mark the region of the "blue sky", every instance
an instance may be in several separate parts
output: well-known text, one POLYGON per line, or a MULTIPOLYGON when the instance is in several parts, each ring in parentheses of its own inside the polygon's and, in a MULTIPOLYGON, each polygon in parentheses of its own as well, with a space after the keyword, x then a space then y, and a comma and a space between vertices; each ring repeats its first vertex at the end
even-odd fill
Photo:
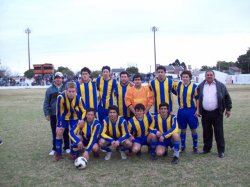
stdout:
POLYGON ((204 65, 214 66, 218 60, 236 61, 238 56, 245 53, 250 46, 250 0, 206 0, 202 1, 196 0, 157 0, 153 1, 131 0, 124 1, 114 0, 99 1, 67 0, 46 0, 42 1, 34 0, 0 0, 0 53, 1 65, 9 67, 13 73, 23 74, 28 68, 27 45, 27 35, 24 31, 28 26, 31 30, 30 39, 31 64, 46 63, 52 63, 56 66, 67 66, 76 72, 86 65, 94 70, 100 69, 102 65, 109 65, 113 68, 125 67, 133 65, 138 67, 141 72, 148 72, 154 68, 153 37, 152 26, 157 26, 159 30, 156 35, 157 63, 167 65, 177 58, 193 68, 198 68, 204 65))

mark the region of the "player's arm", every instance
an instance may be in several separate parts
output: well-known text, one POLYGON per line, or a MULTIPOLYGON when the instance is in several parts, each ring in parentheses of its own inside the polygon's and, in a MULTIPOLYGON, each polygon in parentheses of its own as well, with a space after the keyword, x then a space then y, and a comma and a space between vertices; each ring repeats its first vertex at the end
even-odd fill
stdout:
POLYGON ((178 125, 176 117, 172 116, 171 115, 172 119, 172 125, 171 129, 164 133, 162 136, 167 139, 168 138, 171 136, 173 135, 171 134, 178 133, 178 125))
POLYGON ((129 108, 131 112, 135 114, 135 110, 132 104, 133 95, 132 91, 133 93, 133 87, 129 87, 125 95, 124 102, 125 100, 125 106, 126 104, 127 108, 129 108))
POLYGON ((80 96, 79 100, 79 104, 80 114, 81 112, 80 120, 83 120, 85 118, 86 114, 85 105, 83 100, 80 96))
POLYGON ((196 107, 196 111, 195 115, 198 117, 202 116, 200 114, 200 112, 199 107, 200 109, 199 104, 199 96, 197 87, 196 86, 194 93, 194 100, 196 107))
POLYGON ((47 88, 45 95, 45 97, 43 105, 44 116, 49 120, 49 104, 50 106, 49 100, 50 102, 49 96, 50 96, 48 92, 48 90, 47 88))
POLYGON ((91 137, 88 144, 86 148, 86 151, 89 152, 91 151, 95 143, 97 142, 99 133, 100 131, 100 127, 101 127, 99 123, 95 125, 93 129, 93 131, 91 135, 91 137))
POLYGON ((71 129, 69 133, 69 136, 72 141, 77 144, 81 141, 80 140, 77 136, 77 133, 80 129, 78 125, 76 125, 72 128, 71 129))
POLYGON ((107 125, 106 121, 103 121, 101 132, 101 137, 107 141, 111 143, 112 141, 113 143, 114 139, 108 135, 107 134, 107 125))
POLYGON ((175 81, 172 82, 172 86, 171 90, 173 94, 177 95, 177 90, 179 82, 175 81))
POLYGON ((154 94, 150 86, 147 86, 146 89, 148 90, 147 93, 148 104, 145 110, 145 113, 148 113, 150 109, 154 103, 154 94))
POLYGON ((57 102, 56 107, 57 105, 56 109, 57 123, 57 127, 61 127, 62 115, 62 114, 64 111, 64 99, 62 95, 59 95, 57 98, 57 102))

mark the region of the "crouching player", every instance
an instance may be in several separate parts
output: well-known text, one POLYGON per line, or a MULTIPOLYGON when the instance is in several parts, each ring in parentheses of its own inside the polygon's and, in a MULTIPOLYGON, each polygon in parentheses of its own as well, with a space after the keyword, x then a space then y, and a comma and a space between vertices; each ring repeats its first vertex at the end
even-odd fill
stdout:
POLYGON ((82 124, 86 114, 86 111, 84 107, 84 103, 80 96, 76 94, 76 84, 73 82, 68 82, 67 85, 66 92, 62 94, 57 97, 57 118, 56 139, 56 152, 57 152, 54 160, 57 161, 61 159, 62 159, 62 138, 64 130, 70 126, 70 129, 79 124, 77 123, 82 124))
POLYGON ((119 114, 118 112, 119 110, 117 106, 111 105, 108 109, 108 115, 103 121, 102 127, 101 130, 101 136, 99 142, 100 147, 107 152, 105 158, 103 159, 108 160, 110 160, 112 153, 111 149, 110 148, 110 144, 113 148, 121 150, 120 151, 121 157, 123 160, 128 158, 127 157, 125 151, 126 149, 131 148, 132 144, 132 142, 128 139, 129 137, 128 129, 126 120, 122 117, 117 114, 119 114))
POLYGON ((133 143, 132 148, 132 152, 138 156, 142 155, 141 154, 141 147, 144 145, 148 145, 150 148, 150 154, 152 159, 156 159, 155 150, 157 143, 157 138, 155 134, 149 132, 153 132, 153 128, 152 127, 153 123, 153 119, 151 115, 149 114, 145 114, 145 107, 144 105, 139 103, 135 105, 135 116, 129 120, 128 125, 129 131, 131 136, 130 139, 131 139, 133 143))
POLYGON ((153 125, 152 127, 156 130, 153 130, 153 132, 158 138, 158 140, 156 148, 156 154, 157 156, 161 156, 165 155, 167 147, 171 145, 172 145, 174 150, 172 164, 177 164, 179 160, 180 139, 178 132, 178 124, 175 116, 170 114, 169 109, 169 105, 166 103, 161 103, 159 106, 159 114, 155 116, 154 117, 153 125))
POLYGON ((70 130, 70 137, 73 142, 71 145, 71 155, 73 160, 77 158, 79 156, 80 150, 84 149, 82 156, 89 160, 89 155, 90 151, 93 151, 94 156, 98 157, 99 146, 98 143, 98 139, 101 126, 99 122, 95 117, 95 112, 94 108, 88 108, 86 112, 86 118, 85 118, 83 123, 75 126, 70 130))

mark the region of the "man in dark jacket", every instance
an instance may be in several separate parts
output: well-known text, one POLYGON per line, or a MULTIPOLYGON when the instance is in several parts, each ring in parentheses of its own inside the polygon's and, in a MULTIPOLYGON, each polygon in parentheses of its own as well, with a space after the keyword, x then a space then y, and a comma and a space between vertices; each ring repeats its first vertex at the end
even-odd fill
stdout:
POLYGON ((209 153, 212 147, 213 135, 213 131, 214 129, 215 138, 217 145, 218 155, 220 158, 224 158, 225 146, 224 136, 223 129, 223 115, 224 111, 227 118, 230 116, 230 111, 232 107, 232 102, 229 94, 225 85, 217 80, 215 78, 215 74, 213 70, 208 70, 205 74, 205 80, 199 85, 197 89, 199 97, 198 103, 198 107, 197 111, 199 116, 202 116, 203 136, 204 145, 203 148, 203 154, 209 153))
MULTIPOLYGON (((55 154, 56 148, 56 129, 57 123, 56 112, 56 108, 57 96, 62 92, 65 90, 65 86, 63 83, 63 74, 60 72, 56 72, 54 78, 54 82, 46 91, 43 108, 44 112, 44 114, 47 120, 50 121, 51 128, 53 141, 52 140, 53 145, 52 149, 49 154, 51 156, 53 156, 55 154)), ((67 152, 65 153, 70 153, 69 144, 69 140, 68 129, 65 129, 63 137, 64 137, 64 150, 67 152)))

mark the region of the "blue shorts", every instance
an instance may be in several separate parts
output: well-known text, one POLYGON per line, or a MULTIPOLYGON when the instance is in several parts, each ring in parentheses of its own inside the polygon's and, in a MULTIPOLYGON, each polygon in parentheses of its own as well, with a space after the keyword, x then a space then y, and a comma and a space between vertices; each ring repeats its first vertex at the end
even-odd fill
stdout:
POLYGON ((65 128, 69 128, 70 125, 70 128, 72 128, 76 125, 78 124, 78 120, 62 120, 61 123, 62 126, 60 127, 65 128))
POLYGON ((138 143, 142 145, 148 145, 147 138, 147 136, 143 136, 141 137, 136 137, 133 142, 134 143, 138 143))
POLYGON ((163 142, 158 141, 157 143, 157 147, 158 145, 166 147, 171 146, 172 146, 172 144, 171 137, 172 139, 171 135, 170 137, 166 139, 166 137, 163 142))
POLYGON ((187 124, 189 125, 190 129, 195 129, 199 126, 198 119, 195 115, 196 109, 194 108, 181 108, 183 109, 179 109, 178 112, 177 116, 178 126, 181 129, 185 129, 187 128, 187 124))

